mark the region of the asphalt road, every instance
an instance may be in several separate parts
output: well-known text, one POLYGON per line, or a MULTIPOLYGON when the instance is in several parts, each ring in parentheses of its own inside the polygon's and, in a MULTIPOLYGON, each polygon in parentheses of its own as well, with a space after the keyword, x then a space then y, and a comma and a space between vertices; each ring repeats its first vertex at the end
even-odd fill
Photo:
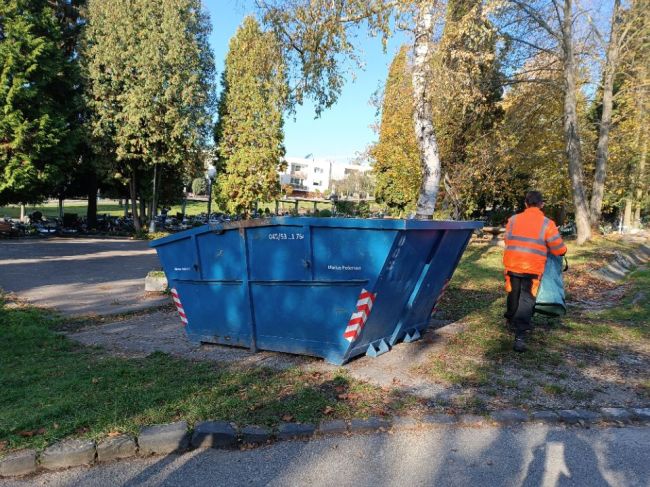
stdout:
POLYGON ((155 457, 120 462, 108 465, 43 474, 25 480, 0 482, 2 487, 35 486, 233 486, 357 486, 361 487, 404 486, 614 486, 650 486, 650 426, 632 426, 621 428, 566 428, 559 426, 527 425, 511 428, 484 427, 478 428, 443 427, 435 429, 343 437, 332 437, 308 441, 283 442, 248 451, 199 450, 180 456, 155 457))
POLYGON ((0 240, 0 288, 12 292, 38 306, 53 307, 68 315, 104 315, 128 312, 159 305, 168 302, 167 298, 144 296, 144 278, 149 271, 161 268, 155 252, 148 247, 148 242, 122 239, 48 238, 49 239, 0 240))

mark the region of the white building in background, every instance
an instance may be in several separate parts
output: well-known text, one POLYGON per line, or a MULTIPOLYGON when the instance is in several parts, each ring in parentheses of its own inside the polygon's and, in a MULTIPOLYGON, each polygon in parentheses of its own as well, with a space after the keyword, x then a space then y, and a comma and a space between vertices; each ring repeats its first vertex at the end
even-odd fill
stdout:
POLYGON ((322 193, 327 190, 331 190, 337 180, 342 180, 349 174, 355 172, 360 172, 364 173, 372 169, 369 164, 336 163, 330 160, 318 158, 306 158, 286 157, 287 168, 280 173, 280 181, 281 185, 291 185, 295 191, 310 193, 318 191, 322 193))

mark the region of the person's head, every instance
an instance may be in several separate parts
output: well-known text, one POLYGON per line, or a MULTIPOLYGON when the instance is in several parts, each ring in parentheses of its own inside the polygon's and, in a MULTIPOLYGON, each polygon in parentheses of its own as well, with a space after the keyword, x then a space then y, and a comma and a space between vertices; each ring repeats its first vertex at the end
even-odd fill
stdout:
POLYGON ((544 200, 541 192, 532 190, 534 191, 528 191, 525 197, 525 204, 526 208, 533 207, 542 208, 544 205, 544 200))

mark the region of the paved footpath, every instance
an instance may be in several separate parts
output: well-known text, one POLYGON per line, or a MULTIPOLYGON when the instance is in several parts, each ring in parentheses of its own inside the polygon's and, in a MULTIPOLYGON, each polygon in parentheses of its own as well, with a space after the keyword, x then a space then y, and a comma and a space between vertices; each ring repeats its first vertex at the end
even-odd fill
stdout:
POLYGON ((144 296, 144 278, 149 271, 159 269, 160 265, 154 250, 148 247, 149 242, 123 239, 49 238, 45 239, 0 240, 0 288, 12 292, 38 306, 54 307, 68 315, 102 315, 122 313, 161 305, 168 302, 167 298, 144 296))
POLYGON ((44 486, 233 486, 357 486, 361 487, 404 486, 584 486, 647 487, 650 483, 650 426, 575 428, 531 424, 512 428, 498 427, 465 428, 452 426, 423 430, 323 438, 309 441, 287 441, 247 451, 197 450, 187 454, 131 460, 89 468, 80 468, 38 475, 29 479, 0 481, 1 487, 44 486))

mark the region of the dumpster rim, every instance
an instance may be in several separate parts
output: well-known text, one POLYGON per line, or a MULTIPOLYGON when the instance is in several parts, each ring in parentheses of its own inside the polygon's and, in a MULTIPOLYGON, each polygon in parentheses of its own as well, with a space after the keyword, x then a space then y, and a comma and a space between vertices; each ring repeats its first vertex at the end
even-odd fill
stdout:
POLYGON ((163 237, 150 242, 149 247, 154 248, 179 240, 219 230, 243 229, 276 226, 307 226, 320 228, 374 230, 475 230, 483 227, 484 223, 480 221, 465 220, 461 221, 449 220, 386 219, 376 218, 333 218, 284 216, 259 219, 253 219, 219 223, 217 227, 207 224, 163 237))

